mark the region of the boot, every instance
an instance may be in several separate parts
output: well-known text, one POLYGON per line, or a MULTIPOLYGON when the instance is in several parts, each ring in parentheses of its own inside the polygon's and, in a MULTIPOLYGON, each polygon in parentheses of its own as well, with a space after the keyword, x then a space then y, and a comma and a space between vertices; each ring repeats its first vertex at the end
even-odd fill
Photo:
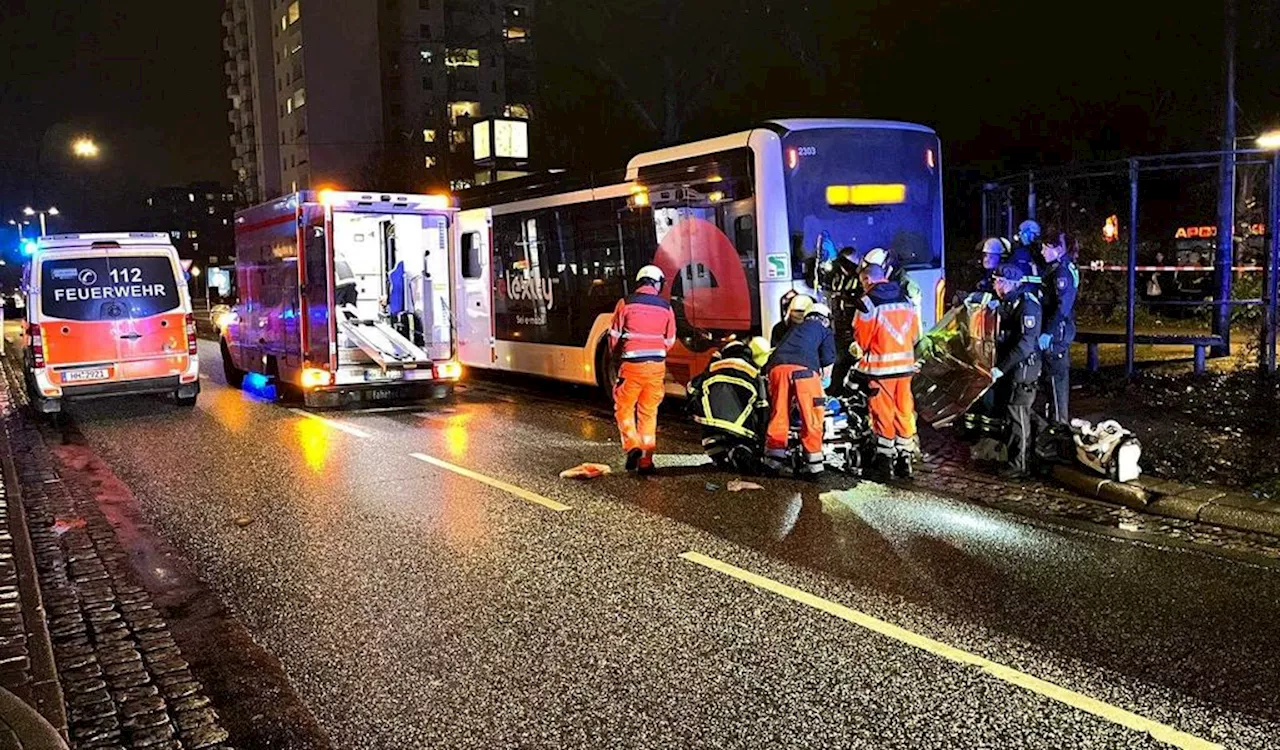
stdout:
POLYGON ((899 453, 894 460, 893 473, 896 478, 909 480, 913 478, 914 470, 912 456, 908 453, 899 453))
POLYGON ((868 478, 881 481, 887 481, 892 479, 894 473, 893 458, 883 453, 878 452, 873 455, 867 474, 868 478))
POLYGON ((632 472, 636 471, 643 455, 643 450, 636 448, 627 452, 626 457, 625 470, 628 472, 632 472))
POLYGON ((653 454, 649 452, 643 452, 638 461, 637 472, 642 475, 652 475, 658 473, 653 458, 653 454))

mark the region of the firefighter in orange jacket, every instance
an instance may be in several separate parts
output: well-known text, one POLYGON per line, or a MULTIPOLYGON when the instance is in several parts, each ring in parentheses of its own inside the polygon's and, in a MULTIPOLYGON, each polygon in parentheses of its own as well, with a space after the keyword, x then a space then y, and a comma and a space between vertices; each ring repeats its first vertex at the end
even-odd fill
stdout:
POLYGON ((620 363, 617 381, 614 388, 615 416, 621 435, 627 470, 647 474, 655 472, 653 458, 656 446, 657 411, 664 397, 665 359, 676 338, 676 323, 670 303, 660 295, 665 274, 657 267, 649 264, 638 271, 636 292, 617 303, 609 332, 615 361, 620 363))
POLYGON ((802 471, 810 475, 820 474, 826 465, 823 447, 826 398, 824 389, 835 361, 835 342, 830 326, 831 313, 827 305, 813 304, 803 321, 789 329, 771 355, 766 365, 771 414, 766 437, 764 464, 767 470, 781 471, 787 459, 793 404, 801 417, 800 436, 805 456, 802 471))
POLYGON ((910 383, 917 364, 913 348, 920 337, 920 318, 917 310, 903 287, 888 279, 884 250, 869 251, 859 272, 865 293, 854 322, 855 345, 861 350, 856 370, 869 380, 871 422, 876 438, 876 457, 873 467, 882 477, 911 477, 916 433, 915 405, 910 383))

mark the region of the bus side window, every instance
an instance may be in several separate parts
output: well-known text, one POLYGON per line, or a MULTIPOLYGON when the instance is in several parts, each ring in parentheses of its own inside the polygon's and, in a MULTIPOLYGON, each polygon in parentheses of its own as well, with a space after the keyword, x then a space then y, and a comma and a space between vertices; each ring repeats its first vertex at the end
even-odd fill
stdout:
POLYGON ((480 232, 470 232, 462 235, 460 251, 460 265, 463 279, 473 280, 480 279, 482 272, 482 266, 480 254, 480 232))
POLYGON ((737 217, 734 222, 734 245, 739 255, 748 258, 754 258, 756 253, 755 226, 753 215, 748 214, 737 217))

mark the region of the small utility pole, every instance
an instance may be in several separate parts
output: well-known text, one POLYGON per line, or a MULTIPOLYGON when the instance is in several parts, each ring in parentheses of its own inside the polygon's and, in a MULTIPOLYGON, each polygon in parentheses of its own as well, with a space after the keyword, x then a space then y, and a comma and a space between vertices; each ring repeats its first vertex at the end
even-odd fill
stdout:
POLYGON ((1224 67, 1225 76, 1224 93, 1224 115, 1221 145, 1222 157, 1218 206, 1218 225, 1215 261, 1217 283, 1214 303, 1212 332, 1222 339, 1223 344, 1213 349, 1214 356, 1228 356, 1230 349, 1230 306, 1234 259, 1236 143, 1235 52, 1236 42, 1236 0, 1225 0, 1224 67))

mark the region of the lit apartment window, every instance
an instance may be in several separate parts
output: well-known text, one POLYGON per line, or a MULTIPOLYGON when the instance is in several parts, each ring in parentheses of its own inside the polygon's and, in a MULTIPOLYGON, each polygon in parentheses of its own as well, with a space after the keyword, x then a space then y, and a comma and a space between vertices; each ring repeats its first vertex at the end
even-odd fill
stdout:
POLYGON ((504 31, 505 38, 510 40, 519 39, 524 39, 528 37, 528 29, 521 27, 507 27, 504 31))
POLYGON ((480 114, 480 102, 470 101, 449 102, 449 111, 450 123, 456 126, 461 118, 477 118, 480 114))
POLYGON ((181 230, 173 230, 169 233, 173 239, 180 239, 182 234, 181 230))
POLYGON ((288 26, 288 20, 287 15, 281 17, 281 30, 286 30, 288 26))
POLYGON ((297 192, 298 188, 298 183, 296 180, 292 180, 294 181, 291 181, 291 192, 297 192))
POLYGON ((301 44, 300 44, 293 47, 290 52, 291 55, 295 55, 301 52, 303 48, 301 44))
POLYGON ((433 62, 434 55, 432 51, 424 48, 419 50, 420 60, 423 64, 429 64, 433 62))
POLYGON ((189 230, 187 233, 187 239, 197 239, 199 235, 198 230, 189 230))
POLYGON ((294 92, 292 99, 294 109, 298 109, 304 106, 306 102, 305 88, 300 88, 294 92))
POLYGON ((296 0, 288 6, 287 15, 288 23, 291 24, 297 22, 300 18, 300 3, 296 0))
POLYGON ((216 210, 214 206, 210 205, 207 209, 207 213, 210 215, 214 215, 216 210))
POLYGON ((436 140, 436 131, 433 129, 423 129, 423 139, 425 143, 434 143, 436 140))
POLYGON ((290 98, 286 100, 285 106, 286 110, 286 113, 290 114, 293 112, 294 106, 293 100, 294 99, 290 98))
POLYGON ((513 103, 504 106, 504 116, 523 119, 529 119, 531 116, 531 110, 530 106, 526 104, 513 103))
POLYGON ((447 48, 445 55, 445 64, 449 67, 479 67, 480 63, 480 53, 478 49, 455 48, 447 48))
POLYGON ((458 179, 450 181, 450 189, 454 191, 460 191, 473 187, 473 183, 471 180, 461 179, 458 179))
POLYGON ((195 196, 193 193, 189 193, 188 196, 189 202, 194 202, 195 200, 195 196))
POLYGON ((426 169, 430 169, 436 166, 438 162, 436 157, 430 156, 426 156, 424 159, 424 166, 426 169))

